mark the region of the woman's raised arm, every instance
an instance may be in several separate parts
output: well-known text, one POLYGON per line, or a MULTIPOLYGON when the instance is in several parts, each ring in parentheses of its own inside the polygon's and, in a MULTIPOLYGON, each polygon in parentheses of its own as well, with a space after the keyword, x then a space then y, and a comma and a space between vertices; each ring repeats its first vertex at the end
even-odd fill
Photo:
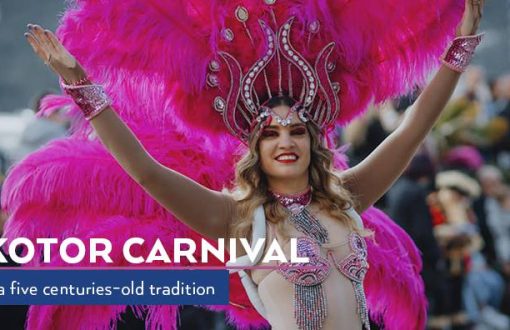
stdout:
MULTIPOLYGON (((443 64, 439 70, 420 96, 411 109, 406 115, 404 120, 396 130, 364 160, 359 164, 344 172, 342 176, 344 183, 358 202, 357 211, 363 211, 374 203, 386 192, 405 169, 420 145, 438 118, 454 90, 460 76, 460 72, 451 69, 451 66, 443 64)), ((481 18, 484 0, 466 0, 466 5, 464 15, 457 32, 457 36, 472 36, 467 38, 478 38, 471 35, 476 33, 481 18)))
MULTIPOLYGON (((198 232, 210 238, 224 238, 227 234, 227 227, 234 210, 235 202, 229 197, 219 192, 208 189, 187 177, 162 165, 149 155, 132 132, 117 115, 118 114, 109 106, 90 120, 91 124, 104 145, 129 175, 138 183, 156 200, 164 207, 182 221, 198 232)), ((29 32, 25 34, 27 40, 39 57, 67 83, 71 85, 88 80, 86 74, 78 62, 63 46, 52 32, 35 25, 28 25, 29 32)))

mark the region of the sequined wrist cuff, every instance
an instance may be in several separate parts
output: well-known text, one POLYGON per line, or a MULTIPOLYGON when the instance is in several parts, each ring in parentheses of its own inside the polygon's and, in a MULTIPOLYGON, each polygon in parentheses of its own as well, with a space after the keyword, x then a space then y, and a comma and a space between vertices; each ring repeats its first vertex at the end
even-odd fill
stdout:
POLYGON ((451 69, 460 73, 464 72, 470 63, 474 54, 474 51, 481 41, 483 34, 477 34, 479 35, 458 37, 454 39, 444 53, 441 58, 442 63, 451 69))
POLYGON ((103 86, 90 84, 88 85, 68 85, 62 82, 61 83, 63 90, 64 88, 65 93, 72 97, 74 101, 79 107, 82 111, 84 115, 85 119, 89 121, 98 115, 108 107, 111 103, 111 102, 104 90, 103 86))

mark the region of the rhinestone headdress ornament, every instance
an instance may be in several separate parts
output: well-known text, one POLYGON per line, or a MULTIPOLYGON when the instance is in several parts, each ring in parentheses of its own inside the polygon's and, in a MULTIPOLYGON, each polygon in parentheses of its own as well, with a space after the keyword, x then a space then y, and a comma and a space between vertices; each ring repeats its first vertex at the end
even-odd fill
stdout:
MULTIPOLYGON (((214 109, 222 115, 224 123, 230 132, 242 140, 247 141, 251 131, 258 123, 267 121, 270 116, 275 116, 279 124, 284 126, 289 124, 295 112, 303 122, 311 120, 322 129, 326 129, 333 124, 339 113, 340 109, 338 94, 340 84, 331 82, 330 76, 336 65, 330 58, 335 48, 335 42, 327 43, 317 55, 313 65, 303 55, 307 50, 298 50, 293 46, 291 36, 296 24, 294 17, 288 18, 282 25, 278 25, 276 17, 271 7, 277 0, 264 0, 269 7, 272 23, 259 19, 260 31, 250 31, 246 23, 249 18, 249 11, 240 5, 235 12, 236 19, 243 27, 252 45, 256 50, 254 35, 259 35, 264 44, 264 53, 244 72, 236 57, 225 51, 219 50, 218 57, 210 62, 207 83, 209 87, 218 89, 220 93, 214 100, 214 109), (275 95, 286 95, 296 101, 287 118, 281 118, 272 112, 264 103, 275 95), (224 64, 228 70, 230 86, 226 89, 219 85, 218 73, 224 64)), ((306 26, 309 42, 320 31, 320 22, 314 21, 306 26)), ((231 29, 226 28, 221 31, 224 41, 232 42, 235 37, 231 29)), ((245 51, 251 51, 248 44, 245 51)))

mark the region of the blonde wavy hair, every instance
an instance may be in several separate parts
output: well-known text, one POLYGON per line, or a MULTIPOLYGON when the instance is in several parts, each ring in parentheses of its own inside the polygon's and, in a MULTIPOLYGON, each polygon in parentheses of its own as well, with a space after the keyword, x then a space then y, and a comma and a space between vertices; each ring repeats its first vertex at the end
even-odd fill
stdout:
MULTIPOLYGON (((251 238, 251 227, 254 211, 258 206, 263 205, 265 210, 266 219, 276 225, 277 230, 284 235, 284 222, 289 212, 267 193, 268 189, 268 184, 266 176, 262 170, 259 155, 259 145, 261 124, 257 124, 249 138, 249 149, 237 163, 235 175, 235 186, 229 193, 238 202, 237 213, 229 227, 229 236, 237 238, 251 238)), ((312 202, 317 204, 321 210, 325 210, 332 217, 340 221, 352 230, 362 233, 355 225, 354 221, 344 212, 349 208, 355 206, 352 197, 348 190, 344 188, 339 173, 333 168, 333 152, 324 146, 324 139, 318 126, 309 120, 306 124, 309 133, 311 150, 309 170, 309 183, 312 188, 312 202)), ((268 102, 268 106, 273 107, 280 105, 293 106, 293 100, 287 97, 275 97, 268 102)))

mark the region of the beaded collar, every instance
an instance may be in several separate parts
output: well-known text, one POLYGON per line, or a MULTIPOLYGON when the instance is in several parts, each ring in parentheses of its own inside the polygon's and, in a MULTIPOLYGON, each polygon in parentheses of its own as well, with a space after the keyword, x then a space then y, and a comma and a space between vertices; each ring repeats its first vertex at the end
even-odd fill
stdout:
POLYGON ((269 191, 270 195, 274 198, 283 206, 293 213, 293 214, 301 212, 304 208, 310 204, 312 197, 312 190, 310 186, 304 191, 299 193, 293 194, 286 194, 278 193, 273 191, 269 191))

